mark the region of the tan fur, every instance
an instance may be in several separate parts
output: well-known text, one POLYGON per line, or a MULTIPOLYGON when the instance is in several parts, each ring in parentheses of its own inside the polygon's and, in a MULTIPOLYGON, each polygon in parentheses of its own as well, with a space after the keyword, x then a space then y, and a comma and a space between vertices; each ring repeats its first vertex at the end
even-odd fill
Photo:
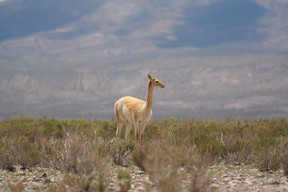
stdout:
POLYGON ((137 109, 138 111, 145 103, 146 102, 142 100, 134 97, 131 97, 127 96, 126 98, 125 96, 124 105, 133 113, 137 113, 137 109))
POLYGON ((164 88, 164 84, 159 80, 153 77, 149 74, 148 75, 149 80, 148 83, 148 89, 147 94, 146 101, 133 97, 129 96, 125 96, 116 101, 114 107, 115 114, 117 122, 117 127, 116 136, 120 138, 123 125, 126 124, 125 139, 127 138, 133 125, 135 130, 135 140, 142 139, 146 125, 150 120, 152 113, 153 88, 155 87, 159 87, 164 88))

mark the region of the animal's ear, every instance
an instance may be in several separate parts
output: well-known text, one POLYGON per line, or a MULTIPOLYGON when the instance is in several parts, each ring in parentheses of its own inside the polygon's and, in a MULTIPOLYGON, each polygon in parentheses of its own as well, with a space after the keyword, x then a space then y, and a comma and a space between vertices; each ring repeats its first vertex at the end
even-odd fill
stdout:
POLYGON ((152 78, 153 77, 149 74, 148 73, 148 77, 151 81, 152 78))

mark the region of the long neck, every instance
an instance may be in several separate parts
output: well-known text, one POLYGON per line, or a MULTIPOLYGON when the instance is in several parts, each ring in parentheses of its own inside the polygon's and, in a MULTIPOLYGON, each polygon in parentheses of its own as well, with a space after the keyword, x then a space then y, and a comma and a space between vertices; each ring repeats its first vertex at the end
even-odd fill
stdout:
POLYGON ((146 109, 150 110, 152 108, 153 98, 153 86, 151 81, 149 80, 148 84, 148 88, 146 100, 146 109))

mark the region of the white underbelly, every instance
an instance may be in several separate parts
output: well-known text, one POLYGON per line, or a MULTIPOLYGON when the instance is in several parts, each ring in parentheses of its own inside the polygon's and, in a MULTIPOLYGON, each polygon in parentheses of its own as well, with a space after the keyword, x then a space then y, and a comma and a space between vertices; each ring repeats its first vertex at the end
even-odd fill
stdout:
POLYGON ((152 110, 146 111, 141 110, 132 112, 132 111, 128 110, 130 109, 124 105, 122 109, 122 113, 126 121, 131 122, 129 123, 140 122, 146 122, 146 123, 150 121, 152 114, 152 110))

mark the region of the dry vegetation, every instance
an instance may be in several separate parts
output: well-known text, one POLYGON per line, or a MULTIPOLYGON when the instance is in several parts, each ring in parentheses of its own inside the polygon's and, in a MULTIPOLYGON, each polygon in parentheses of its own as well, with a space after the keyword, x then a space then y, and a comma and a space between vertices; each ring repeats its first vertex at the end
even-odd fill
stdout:
MULTIPOLYGON (((139 172, 150 179, 143 181, 143 190, 150 191, 170 192, 177 191, 212 191, 209 167, 220 164, 235 165, 248 165, 264 172, 283 170, 282 174, 288 176, 288 119, 232 120, 218 121, 183 120, 171 119, 154 121, 147 127, 145 138, 141 144, 135 143, 133 137, 129 140, 115 140, 116 125, 114 121, 106 120, 74 120, 36 119, 29 117, 18 117, 4 120, 0 122, 0 169, 7 175, 20 169, 32 171, 36 169, 41 169, 41 174, 34 177, 44 182, 34 191, 113 191, 113 182, 115 191, 131 191, 132 186, 133 174, 136 166, 139 172), (53 173, 59 177, 52 177, 53 173)), ((2 179, 0 174, 0 191, 24 191, 28 190, 27 180, 2 179)))

